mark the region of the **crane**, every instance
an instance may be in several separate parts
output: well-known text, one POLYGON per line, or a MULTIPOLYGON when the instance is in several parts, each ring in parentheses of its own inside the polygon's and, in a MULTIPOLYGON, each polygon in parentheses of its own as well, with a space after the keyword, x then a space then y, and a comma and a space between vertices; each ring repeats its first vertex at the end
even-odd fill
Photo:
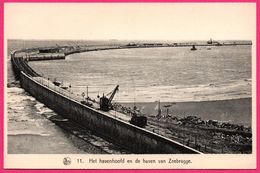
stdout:
POLYGON ((112 105, 111 103, 116 93, 119 89, 119 85, 117 85, 112 92, 108 93, 105 97, 103 93, 103 95, 100 99, 100 109, 104 111, 110 111, 108 110, 112 109, 112 105), (111 95, 108 99, 106 96, 110 95, 111 93, 111 95))

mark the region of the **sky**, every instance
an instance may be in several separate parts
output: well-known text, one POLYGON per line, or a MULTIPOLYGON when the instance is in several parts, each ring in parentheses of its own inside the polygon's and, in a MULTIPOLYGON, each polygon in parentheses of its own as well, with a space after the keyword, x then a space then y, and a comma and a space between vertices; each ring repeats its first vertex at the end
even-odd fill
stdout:
POLYGON ((200 3, 196 4, 188 3, 116 3, 109 4, 103 3, 79 3, 81 4, 72 3, 5 3, 4 16, 5 37, 8 39, 73 39, 88 40, 103 39, 136 40, 207 40, 211 38, 218 40, 239 39, 251 40, 255 38, 256 28, 256 8, 254 3, 200 3))

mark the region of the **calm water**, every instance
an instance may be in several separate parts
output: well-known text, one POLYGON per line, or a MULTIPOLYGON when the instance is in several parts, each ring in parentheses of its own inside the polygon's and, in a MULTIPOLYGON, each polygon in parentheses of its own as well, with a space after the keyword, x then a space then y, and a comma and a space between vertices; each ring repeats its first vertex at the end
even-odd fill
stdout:
POLYGON ((73 92, 80 94, 86 91, 86 86, 89 86, 89 95, 94 98, 99 94, 108 93, 118 84, 120 85, 120 92, 115 96, 115 101, 122 102, 153 102, 159 100, 163 102, 203 101, 210 100, 220 100, 251 97, 251 46, 234 46, 232 47, 212 47, 210 51, 206 48, 200 48, 196 51, 190 51, 190 48, 160 48, 117 50, 81 53, 68 56, 65 61, 60 60, 52 61, 30 62, 32 67, 49 78, 71 83, 73 92))
MULTIPOLYGON (((192 51, 188 48, 165 48, 143 49, 116 50, 92 52, 70 55, 64 60, 30 62, 30 65, 37 71, 52 79, 56 78, 65 83, 71 83, 73 92, 80 95, 82 92, 86 92, 86 86, 89 86, 89 95, 94 98, 99 94, 110 92, 116 84, 120 84, 120 90, 115 97, 115 102, 153 102, 159 100, 167 102, 221 100, 251 97, 251 46, 235 46, 233 47, 212 47, 210 51, 205 48, 200 48, 196 51, 192 51)), ((63 130, 48 119, 58 115, 27 94, 24 90, 20 88, 12 73, 10 65, 10 61, 8 61, 8 85, 7 94, 9 99, 7 100, 8 124, 8 153, 128 153, 108 142, 94 135, 90 132, 84 132, 84 136, 78 129, 69 129, 70 133, 63 130), (42 147, 37 147, 40 142, 42 147)), ((26 44, 16 42, 8 48, 10 49, 22 47, 26 44)), ((250 122, 251 118, 246 114, 241 120, 250 122)), ((27 42, 27 44, 37 47, 36 43, 27 42)), ((44 46, 43 41, 39 45, 44 46)))

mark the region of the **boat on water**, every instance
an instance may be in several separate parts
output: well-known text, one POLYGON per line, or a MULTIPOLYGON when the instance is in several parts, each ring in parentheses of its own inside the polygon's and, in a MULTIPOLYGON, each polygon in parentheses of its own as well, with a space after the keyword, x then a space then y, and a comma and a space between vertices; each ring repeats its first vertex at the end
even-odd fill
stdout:
POLYGON ((213 42, 212 38, 209 38, 211 39, 207 41, 207 44, 212 44, 213 42))
POLYGON ((192 45, 192 46, 191 50, 194 51, 198 49, 194 46, 196 45, 192 45))

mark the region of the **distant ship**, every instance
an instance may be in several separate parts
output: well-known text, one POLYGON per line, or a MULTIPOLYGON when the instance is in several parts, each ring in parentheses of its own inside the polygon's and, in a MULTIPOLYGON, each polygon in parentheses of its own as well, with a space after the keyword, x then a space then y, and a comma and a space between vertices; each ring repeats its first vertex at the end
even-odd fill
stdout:
POLYGON ((196 45, 192 45, 192 46, 191 50, 194 51, 198 49, 194 46, 196 45))
POLYGON ((213 44, 218 46, 222 46, 222 44, 221 43, 217 41, 213 41, 211 37, 209 41, 207 41, 207 44, 211 44, 212 45, 213 44))
POLYGON ((212 44, 213 42, 211 37, 209 41, 207 41, 207 44, 212 44))

